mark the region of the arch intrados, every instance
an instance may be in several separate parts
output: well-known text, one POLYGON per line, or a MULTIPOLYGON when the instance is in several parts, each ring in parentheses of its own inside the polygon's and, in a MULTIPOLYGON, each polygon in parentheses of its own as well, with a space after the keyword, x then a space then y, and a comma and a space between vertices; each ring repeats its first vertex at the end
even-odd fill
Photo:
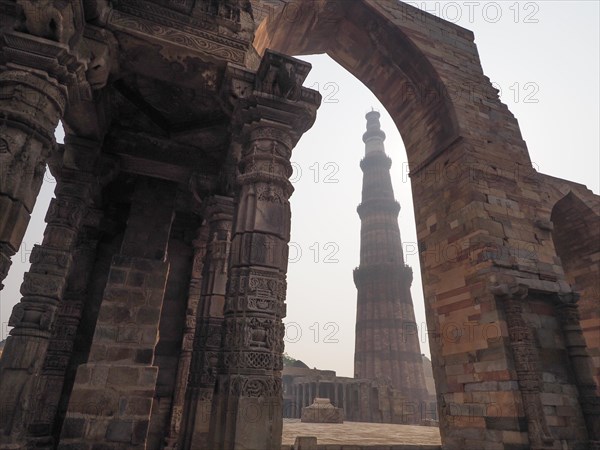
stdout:
POLYGON ((598 218, 598 214, 588 205, 577 194, 572 191, 570 191, 559 200, 555 204, 552 209, 551 216, 553 223, 558 215, 569 216, 570 213, 578 213, 580 217, 587 217, 591 219, 598 218))
POLYGON ((454 142, 460 135, 456 113, 451 98, 447 95, 442 80, 427 57, 399 27, 393 26, 367 2, 361 0, 339 6, 339 2, 327 1, 306 2, 299 0, 293 0, 284 6, 278 7, 265 18, 257 29, 254 45, 259 54, 263 54, 266 48, 291 55, 327 54, 364 84, 381 102, 392 117, 404 141, 410 166, 415 169, 454 142))

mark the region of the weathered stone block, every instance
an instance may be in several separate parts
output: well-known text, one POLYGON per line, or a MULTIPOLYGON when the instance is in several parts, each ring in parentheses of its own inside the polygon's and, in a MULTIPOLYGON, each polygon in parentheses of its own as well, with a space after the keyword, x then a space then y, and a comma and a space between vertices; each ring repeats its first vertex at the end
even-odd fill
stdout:
POLYGON ((112 267, 109 273, 109 278, 108 283, 109 281, 110 286, 119 287, 124 285, 128 275, 128 271, 126 269, 122 269, 118 267, 112 267))
POLYGON ((92 445, 91 450, 114 450, 114 446, 112 446, 108 444, 101 443, 97 443, 92 445))
POLYGON ((121 287, 109 285, 108 284, 103 296, 103 303, 115 302, 119 302, 126 303, 129 297, 130 291, 128 288, 121 287))
POLYGON ((15 250, 19 248, 25 233, 29 220, 29 213, 21 203, 13 200, 6 196, 0 194, 0 210, 2 213, 0 216, 0 242, 4 242, 8 244, 15 250))
POLYGON ((127 346, 128 347, 108 347, 106 355, 106 361, 111 361, 115 363, 123 363, 125 364, 134 362, 135 356, 137 352, 136 348, 127 346))
POLYGON ((139 363, 148 364, 152 363, 154 357, 154 353, 152 349, 143 349, 139 350, 136 350, 135 353, 134 362, 139 363))
POLYGON ((117 342, 121 343, 132 344, 137 344, 141 343, 143 330, 135 322, 130 324, 118 327, 118 331, 117 342))
POLYGON ((86 425, 86 420, 82 418, 66 418, 63 425, 62 434, 63 438, 69 439, 74 438, 79 438, 83 436, 84 429, 85 423, 86 425))
POLYGON ((75 382, 77 384, 88 384, 90 381, 92 372, 90 367, 86 365, 81 365, 77 370, 75 382))
POLYGON ((293 446, 293 450, 317 450, 318 448, 317 441, 317 437, 299 436, 295 438, 295 441, 293 446))
POLYGON ((508 431, 502 431, 502 439, 504 444, 514 444, 527 445, 529 442, 529 438, 526 432, 508 431))
POLYGON ((59 450, 88 450, 90 449, 90 445, 83 443, 60 443, 58 447, 59 450))
POLYGON ((144 397, 126 396, 128 397, 122 397, 120 401, 119 408, 120 414, 125 415, 134 415, 149 416, 152 406, 152 399, 144 397))
POLYGON ((107 441, 128 443, 132 443, 133 433, 133 421, 129 421, 114 419, 109 424, 106 433, 106 439, 107 441))
POLYGON ((159 322, 161 310, 156 307, 140 307, 137 313, 136 319, 136 323, 146 325, 155 325, 159 322))
POLYGON ((517 417, 486 417, 485 420, 486 428, 493 430, 520 431, 526 431, 528 426, 527 423, 527 419, 522 416, 517 417))
POLYGON ((22 285, 20 291, 23 296, 42 296, 57 299, 61 299, 63 294, 66 282, 65 277, 61 276, 42 274, 28 272, 24 274, 24 280, 22 285))
POLYGON ((309 423, 343 423, 344 419, 343 413, 343 409, 334 407, 331 403, 329 399, 323 398, 315 398, 314 403, 311 405, 302 409, 302 414, 301 421, 309 423))
POLYGON ((497 382, 487 381, 489 382, 472 383, 466 384, 465 387, 465 392, 478 391, 494 391, 498 389, 498 384, 497 382))
POLYGON ((149 420, 141 420, 143 421, 138 421, 134 423, 133 429, 132 444, 141 444, 145 442, 148 433, 149 425, 149 420))
POLYGON ((140 368, 136 367, 116 366, 109 369, 107 384, 113 385, 130 386, 137 386, 140 374, 140 368))
POLYGON ((139 271, 135 270, 130 272, 127 278, 127 286, 130 287, 140 287, 144 286, 146 279, 146 273, 139 271))

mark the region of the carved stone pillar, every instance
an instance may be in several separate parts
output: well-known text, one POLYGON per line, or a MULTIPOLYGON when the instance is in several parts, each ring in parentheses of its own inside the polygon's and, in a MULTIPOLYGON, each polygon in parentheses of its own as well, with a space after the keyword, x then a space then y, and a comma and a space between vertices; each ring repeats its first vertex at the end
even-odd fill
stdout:
POLYGON ((293 189, 287 178, 292 174, 290 162, 292 139, 287 132, 260 122, 251 129, 249 139, 244 149, 239 182, 241 186, 232 245, 231 271, 225 309, 225 329, 222 358, 212 411, 211 430, 213 440, 208 448, 237 449, 242 447, 271 449, 280 448, 282 395, 281 378, 284 328, 281 320, 285 314, 285 275, 290 216, 288 199, 293 189))
POLYGON ((335 406, 339 408, 340 406, 339 407, 338 389, 337 383, 334 380, 333 385, 333 397, 335 404, 335 406))
POLYGON ((36 382, 34 397, 37 403, 28 420, 28 445, 37 449, 54 449, 56 440, 60 431, 61 415, 59 410, 65 379, 74 348, 75 340, 82 315, 84 305, 88 297, 88 286, 96 258, 99 239, 99 228, 103 215, 102 211, 94 209, 88 209, 84 221, 84 227, 79 234, 77 243, 73 252, 73 265, 68 280, 63 300, 59 305, 56 322, 42 368, 41 373, 36 382))
MULTIPOLYGON (((291 395, 291 402, 289 416, 291 418, 297 418, 297 410, 299 402, 299 386, 295 384, 291 384, 290 383, 291 395)), ((293 383, 293 379, 289 382, 293 383)))
POLYGON ((208 202, 205 215, 208 225, 208 249, 201 297, 196 314, 196 324, 193 355, 186 398, 186 411, 185 415, 186 427, 185 434, 182 440, 184 449, 199 449, 207 448, 213 392, 216 379, 218 356, 221 346, 221 332, 223 325, 223 315, 228 275, 232 227, 234 208, 233 199, 228 197, 214 196, 208 202))
POLYGON ((308 390, 307 385, 304 381, 302 384, 302 407, 300 410, 300 415, 301 413, 302 408, 309 405, 308 400, 308 390))
POLYGON ((0 72, 0 282, 4 280, 11 264, 10 258, 14 255, 20 246, 41 186, 51 148, 55 146, 54 131, 64 112, 67 96, 66 88, 53 79, 41 77, 31 72, 13 69, 0 72))
POLYGON ((287 261, 291 218, 289 198, 293 190, 289 177, 293 174, 290 160, 292 149, 301 136, 313 123, 320 100, 318 93, 301 87, 311 65, 267 50, 255 76, 248 73, 242 75, 235 89, 248 96, 237 101, 236 121, 241 125, 239 136, 234 137, 234 145, 241 145, 235 220, 229 278, 224 313, 223 340, 211 414, 209 448, 227 450, 250 448, 272 450, 281 448, 282 418, 282 383, 281 379, 284 327, 287 261), (255 85, 241 90, 242 85, 253 78, 255 85))
POLYGON ((554 439, 549 429, 543 409, 540 395, 542 390, 542 384, 539 358, 536 341, 532 330, 523 317, 523 312, 521 304, 528 296, 528 287, 521 285, 509 285, 503 284, 492 287, 492 293, 500 299, 503 303, 511 346, 513 352, 519 387, 523 400, 525 414, 528 424, 528 432, 531 450, 541 450, 554 448, 554 439))
POLYGON ((73 257, 72 253, 84 214, 90 201, 95 178, 89 174, 62 167, 58 176, 55 192, 56 198, 52 200, 46 218, 47 225, 42 244, 34 247, 31 256, 31 268, 25 275, 21 290, 23 298, 14 308, 8 324, 13 327, 7 340, 3 356, 0 362, 0 396, 6 404, 14 404, 13 415, 1 415, 0 420, 0 429, 13 440, 20 434, 26 421, 26 411, 33 411, 37 408, 38 400, 33 394, 34 382, 40 374, 46 357, 48 345, 63 296, 73 257))
POLYGON ((581 326, 578 308, 579 295, 574 293, 558 295, 557 310, 557 315, 560 321, 564 336, 570 362, 576 379, 576 383, 579 393, 579 400, 585 421, 588 433, 590 449, 600 449, 600 399, 596 393, 596 387, 593 375, 592 363, 587 350, 586 343, 581 326))
POLYGON ((179 448, 178 442, 180 438, 181 426, 187 383, 190 371, 194 338, 196 331, 198 303, 201 297, 203 273, 207 249, 208 225, 203 225, 198 231, 197 236, 193 243, 194 249, 193 263, 186 311, 185 329, 183 335, 181 352, 179 357, 178 368, 171 411, 171 418, 168 433, 165 439, 165 449, 174 450, 179 448))
POLYGON ((171 183, 139 177, 135 190, 120 254, 114 256, 99 312, 88 362, 79 366, 62 429, 58 449, 63 450, 76 448, 131 449, 145 449, 149 423, 159 367, 153 365, 154 353, 158 338, 159 323, 169 268, 167 250, 174 213, 176 187, 171 183))
POLYGON ((79 2, 64 2, 64 10, 58 11, 59 7, 40 2, 13 2, 5 7, 2 13, 14 17, 14 22, 20 30, 25 30, 30 34, 14 31, 6 31, 0 35, 0 289, 11 264, 10 259, 20 246, 42 183, 47 159, 55 145, 54 132, 64 114, 68 98, 89 93, 89 86, 85 78, 86 64, 80 60, 70 44, 77 44, 83 29, 83 14, 79 2), (17 3, 20 9, 18 14, 17 3))

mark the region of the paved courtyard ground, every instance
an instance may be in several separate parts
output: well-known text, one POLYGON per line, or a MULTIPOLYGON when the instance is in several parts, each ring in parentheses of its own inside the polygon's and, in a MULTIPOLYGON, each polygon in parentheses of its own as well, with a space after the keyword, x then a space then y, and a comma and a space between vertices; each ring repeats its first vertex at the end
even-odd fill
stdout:
POLYGON ((347 422, 340 424, 323 424, 301 423, 299 419, 284 419, 283 436, 283 445, 293 445, 296 436, 317 436, 319 444, 372 445, 397 445, 401 444, 426 445, 441 445, 440 435, 438 427, 426 427, 406 425, 347 422))

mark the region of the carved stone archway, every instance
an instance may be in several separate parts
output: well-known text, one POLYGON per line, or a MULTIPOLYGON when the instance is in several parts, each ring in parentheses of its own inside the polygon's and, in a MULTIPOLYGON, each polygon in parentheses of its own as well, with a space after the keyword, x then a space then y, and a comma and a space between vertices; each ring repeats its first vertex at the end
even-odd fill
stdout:
POLYGON ((582 329, 594 368, 594 375, 597 387, 600 387, 600 323, 598 323, 598 311, 600 307, 600 215, 582 201, 572 190, 560 200, 556 204, 552 210, 553 240, 568 281, 581 296, 579 303, 582 329))

